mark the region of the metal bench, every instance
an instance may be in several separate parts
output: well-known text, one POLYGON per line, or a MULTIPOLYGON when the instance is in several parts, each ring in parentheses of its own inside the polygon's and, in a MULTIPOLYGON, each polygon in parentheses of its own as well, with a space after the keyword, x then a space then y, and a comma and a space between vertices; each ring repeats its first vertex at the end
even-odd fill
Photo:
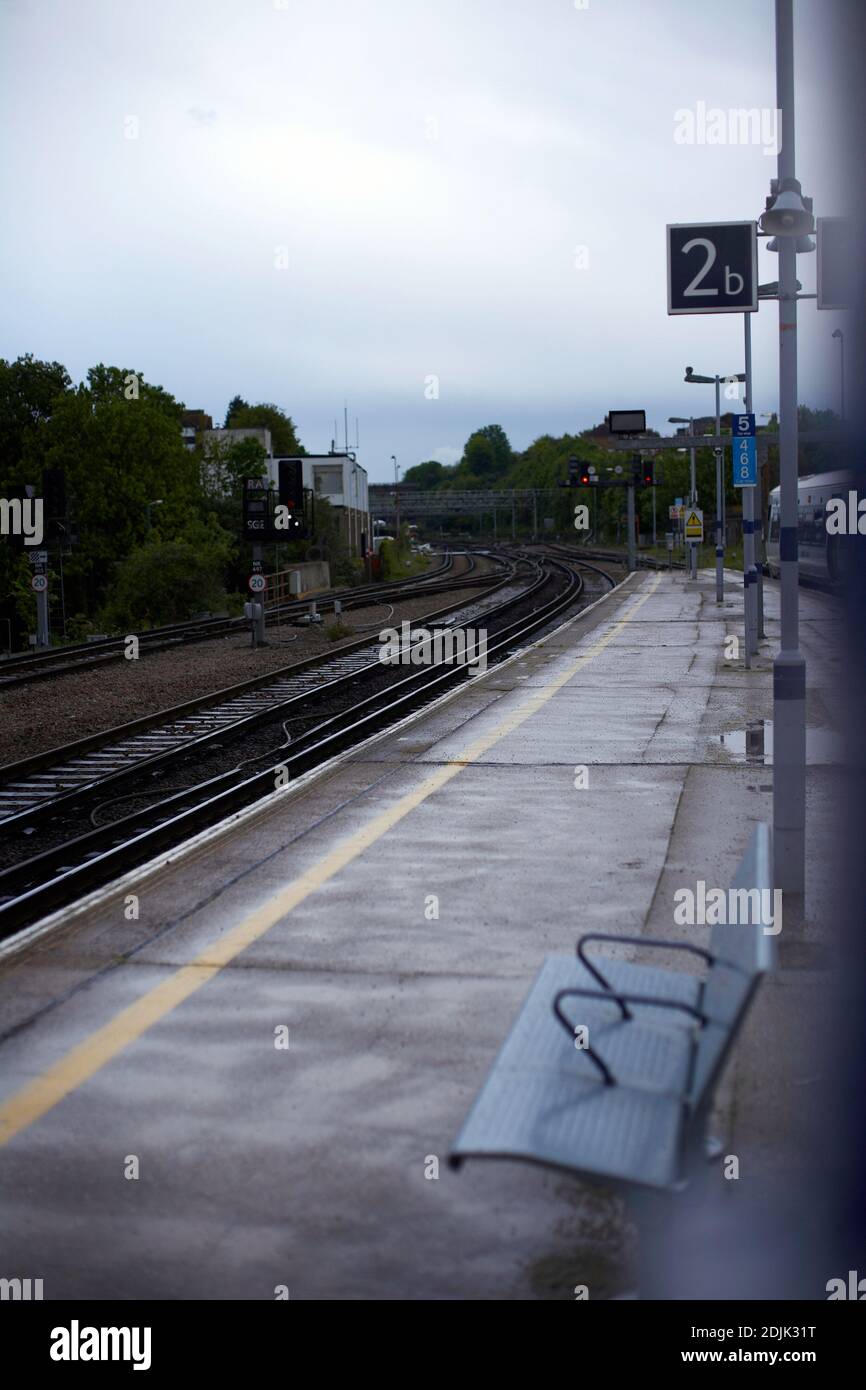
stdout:
POLYGON ((546 959, 448 1157, 452 1167, 476 1157, 517 1158, 555 1167, 631 1190, 673 1193, 683 1190, 707 1156, 707 1121, 716 1086, 754 994, 774 958, 771 915, 772 865, 769 828, 758 824, 731 887, 759 891, 759 907, 747 925, 712 925, 709 946, 589 933, 578 940, 577 957, 553 956, 546 959), (702 975, 587 954, 588 945, 605 941, 686 953, 704 962, 702 975))

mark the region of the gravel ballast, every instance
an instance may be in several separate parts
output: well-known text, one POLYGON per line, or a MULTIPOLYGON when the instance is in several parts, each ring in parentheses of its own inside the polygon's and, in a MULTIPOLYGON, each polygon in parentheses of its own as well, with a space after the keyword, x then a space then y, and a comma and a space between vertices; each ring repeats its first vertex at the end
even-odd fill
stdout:
POLYGON ((147 655, 138 660, 119 660, 96 669, 73 673, 5 692, 0 697, 0 765, 4 765, 272 671, 310 657, 324 656, 367 634, 374 640, 379 630, 407 620, 413 621, 485 591, 481 589, 455 590, 396 603, 392 615, 386 602, 344 612, 341 622, 352 630, 351 636, 331 643, 320 627, 268 626, 268 646, 252 650, 249 634, 237 634, 147 655))

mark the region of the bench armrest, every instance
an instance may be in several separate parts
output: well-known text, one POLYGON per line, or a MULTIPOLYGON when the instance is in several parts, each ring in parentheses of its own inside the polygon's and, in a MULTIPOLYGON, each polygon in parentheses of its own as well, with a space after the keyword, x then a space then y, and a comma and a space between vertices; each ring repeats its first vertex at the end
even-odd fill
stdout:
MULTIPOLYGON (((575 1026, 569 1019, 561 1007, 561 1000, 569 996, 587 997, 596 1001, 617 1003, 623 1011, 623 1017, 630 1020, 632 1016, 625 1007, 626 1002, 651 1006, 683 1010, 697 1019, 702 1027, 708 1022, 707 1016, 693 1006, 683 1001, 630 994, 623 994, 608 990, 601 992, 586 988, 570 987, 557 992, 552 1003, 553 1012, 571 1039, 574 1040, 575 1026)), ((580 1050, 586 1053, 601 1073, 605 1085, 616 1085, 616 1079, 605 1062, 590 1044, 580 1050)))
MULTIPOLYGON (((607 933, 587 933, 579 938, 576 947, 577 957, 594 978, 600 983, 605 991, 611 993, 610 985, 597 966, 593 965, 583 952, 584 943, 591 941, 606 941, 690 952, 699 956, 709 964, 714 962, 714 955, 705 949, 688 943, 649 939, 642 937, 618 936, 607 933)), ((621 1007, 622 1017, 627 1020, 631 1015, 623 1003, 621 1007)))

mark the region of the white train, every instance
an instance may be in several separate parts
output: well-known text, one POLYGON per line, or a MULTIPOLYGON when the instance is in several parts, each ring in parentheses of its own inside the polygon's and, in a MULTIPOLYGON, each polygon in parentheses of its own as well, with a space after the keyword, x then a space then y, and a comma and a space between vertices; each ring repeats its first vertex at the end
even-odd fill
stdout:
MULTIPOLYGON (((850 549, 847 536, 828 535, 826 524, 827 515, 826 504, 830 498, 848 498, 848 490, 855 487, 855 477, 847 470, 801 477, 798 482, 798 545, 800 573, 802 577, 835 583, 843 580, 850 549)), ((769 575, 777 579, 779 574, 780 490, 778 486, 770 492, 768 520, 766 531, 766 564, 769 575)))

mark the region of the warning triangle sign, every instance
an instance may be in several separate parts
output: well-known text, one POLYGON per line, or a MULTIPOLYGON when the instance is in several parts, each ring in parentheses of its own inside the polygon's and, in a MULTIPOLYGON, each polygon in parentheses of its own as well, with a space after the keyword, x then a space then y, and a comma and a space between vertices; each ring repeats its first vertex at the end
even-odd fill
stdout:
POLYGON ((694 508, 687 508, 685 514, 685 533, 686 539, 703 539, 703 514, 701 510, 694 508))

